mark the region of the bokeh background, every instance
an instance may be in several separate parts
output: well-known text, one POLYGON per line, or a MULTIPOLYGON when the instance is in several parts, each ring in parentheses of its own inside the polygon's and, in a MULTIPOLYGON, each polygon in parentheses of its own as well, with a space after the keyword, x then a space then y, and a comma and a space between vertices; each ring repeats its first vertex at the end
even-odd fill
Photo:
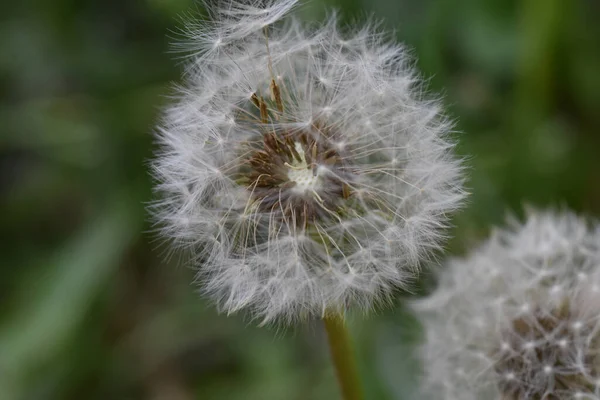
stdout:
MULTIPOLYGON (((200 297, 191 281, 194 273, 178 256, 167 258, 165 248, 154 234, 144 208, 153 196, 147 166, 153 150, 152 129, 183 67, 169 46, 181 25, 180 17, 191 9, 201 12, 202 6, 190 0, 24 0, 0 2, 0 399, 177 399, 336 399, 337 389, 321 327, 315 322, 296 327, 259 328, 243 315, 223 316, 200 297)), ((442 93, 450 114, 457 122, 459 152, 469 158, 471 194, 467 208, 457 216, 449 251, 458 255, 483 238, 509 211, 521 215, 524 205, 569 207, 589 215, 600 215, 600 23, 599 0, 313 0, 299 12, 309 21, 323 19, 327 7, 337 7, 348 24, 372 14, 411 48, 432 91, 442 93)), ((369 316, 355 315, 350 319, 369 399, 413 399, 418 367, 410 354, 421 335, 418 326, 399 300, 396 307, 369 316)))

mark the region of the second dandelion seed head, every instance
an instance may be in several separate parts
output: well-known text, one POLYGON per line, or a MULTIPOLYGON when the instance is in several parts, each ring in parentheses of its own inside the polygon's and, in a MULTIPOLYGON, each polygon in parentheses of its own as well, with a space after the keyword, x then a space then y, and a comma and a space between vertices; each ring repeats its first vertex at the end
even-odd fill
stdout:
POLYGON ((415 306, 427 330, 427 338, 422 350, 425 363, 425 387, 432 398, 464 400, 485 398, 490 400, 561 399, 600 399, 600 230, 587 224, 571 213, 531 212, 524 224, 513 223, 511 228, 497 231, 486 243, 464 260, 453 260, 442 275, 438 289, 428 298, 417 302, 415 306))

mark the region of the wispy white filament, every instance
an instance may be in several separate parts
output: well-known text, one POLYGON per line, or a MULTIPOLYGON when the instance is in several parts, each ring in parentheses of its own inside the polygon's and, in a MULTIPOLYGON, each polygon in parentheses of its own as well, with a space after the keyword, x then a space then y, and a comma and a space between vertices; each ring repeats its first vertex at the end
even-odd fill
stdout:
POLYGON ((162 199, 153 207, 164 235, 192 250, 202 287, 226 313, 245 309, 265 321, 276 319, 291 320, 354 306, 366 308, 385 300, 394 288, 407 286, 418 272, 419 262, 439 245, 450 212, 458 208, 463 198, 461 164, 452 153, 453 144, 448 138, 452 125, 442 116, 438 102, 421 98, 422 89, 404 49, 367 26, 347 36, 339 32, 335 15, 319 28, 309 29, 292 16, 283 18, 295 4, 294 0, 223 1, 217 8, 208 8, 212 20, 188 23, 188 39, 182 46, 193 54, 186 68, 185 82, 158 130, 160 150, 153 167, 162 199), (268 187, 262 181, 274 177, 280 180, 268 187), (273 177, 263 171, 278 170, 273 177))
POLYGON ((531 212, 524 225, 513 221, 508 229, 496 231, 488 241, 466 258, 452 260, 442 274, 438 289, 429 297, 414 305, 426 329, 426 341, 422 348, 424 360, 424 381, 427 394, 424 398, 451 400, 474 400, 577 399, 600 400, 600 225, 591 226, 571 213, 531 212))

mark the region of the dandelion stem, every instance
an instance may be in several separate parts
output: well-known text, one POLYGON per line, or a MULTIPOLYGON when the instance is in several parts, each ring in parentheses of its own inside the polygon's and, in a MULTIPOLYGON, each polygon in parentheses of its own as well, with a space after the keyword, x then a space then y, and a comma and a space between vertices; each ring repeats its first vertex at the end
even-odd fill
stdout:
POLYGON ((338 314, 324 316, 323 320, 328 339, 332 359, 342 394, 343 400, 363 400, 358 371, 355 360, 352 352, 351 339, 345 324, 344 318, 338 314))

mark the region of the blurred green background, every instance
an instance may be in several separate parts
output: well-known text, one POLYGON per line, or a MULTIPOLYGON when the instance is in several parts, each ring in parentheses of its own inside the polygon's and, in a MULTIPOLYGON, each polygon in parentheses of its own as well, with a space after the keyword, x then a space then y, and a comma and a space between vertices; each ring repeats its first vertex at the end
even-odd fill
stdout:
MULTIPOLYGON (((166 249, 154 234, 144 208, 153 196, 147 166, 153 150, 152 128, 183 68, 168 47, 181 23, 180 16, 191 8, 202 8, 191 0, 54 0, 24 0, 0 4, 0 200, 2 257, 0 263, 0 399, 274 399, 335 399, 338 393, 321 328, 316 322, 292 328, 259 328, 246 317, 218 315, 190 283, 194 273, 177 257, 166 258, 166 249)), ((466 210, 456 216, 450 252, 460 253, 486 235, 491 224, 501 223, 507 211, 520 213, 524 204, 566 206, 591 215, 600 215, 600 10, 598 0, 342 0, 322 2, 314 0, 300 11, 307 20, 322 19, 328 6, 338 7, 346 23, 372 14, 410 46, 432 91, 443 94, 450 115, 457 121, 460 154, 469 155, 471 196, 466 210)), ((421 334, 412 317, 399 306, 370 316, 354 315, 351 322, 370 399, 414 399, 416 367, 409 354, 421 334)))

